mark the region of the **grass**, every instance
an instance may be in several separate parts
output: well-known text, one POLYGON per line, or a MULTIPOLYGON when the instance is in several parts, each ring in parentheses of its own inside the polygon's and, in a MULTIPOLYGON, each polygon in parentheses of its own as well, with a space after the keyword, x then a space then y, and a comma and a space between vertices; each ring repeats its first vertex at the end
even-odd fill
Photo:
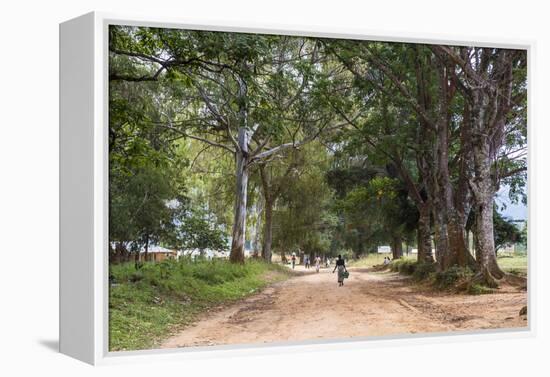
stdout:
POLYGON ((497 261, 502 270, 511 273, 518 275, 527 276, 528 258, 526 254, 510 254, 498 253, 497 261))
MULTIPOLYGON (((371 267, 375 265, 379 265, 383 264, 384 258, 389 256, 391 259, 391 254, 384 254, 372 253, 360 258, 356 260, 352 260, 348 262, 349 267, 371 267)), ((400 259, 405 260, 416 260, 416 256, 404 256, 400 259)))
POLYGON ((109 347, 110 351, 148 349, 153 348, 173 330, 191 323, 196 319, 197 315, 209 308, 236 300, 253 293, 271 283, 282 280, 290 276, 287 269, 279 265, 250 260, 243 265, 235 265, 223 260, 203 261, 193 262, 187 259, 177 261, 169 260, 158 263, 147 263, 137 270, 134 263, 129 263, 110 266, 111 281, 109 307, 109 347))

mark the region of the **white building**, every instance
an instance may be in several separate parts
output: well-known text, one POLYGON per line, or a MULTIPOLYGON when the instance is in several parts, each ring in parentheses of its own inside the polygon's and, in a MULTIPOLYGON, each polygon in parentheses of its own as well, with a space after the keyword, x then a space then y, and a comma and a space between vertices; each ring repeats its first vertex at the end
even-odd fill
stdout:
POLYGON ((210 260, 214 258, 218 258, 225 259, 229 257, 229 252, 224 250, 220 250, 204 249, 203 250, 197 249, 188 249, 184 250, 179 250, 177 253, 178 257, 185 256, 194 258, 202 256, 210 260))
POLYGON ((377 252, 380 254, 384 254, 391 253, 391 247, 386 245, 382 246, 378 246, 377 252))

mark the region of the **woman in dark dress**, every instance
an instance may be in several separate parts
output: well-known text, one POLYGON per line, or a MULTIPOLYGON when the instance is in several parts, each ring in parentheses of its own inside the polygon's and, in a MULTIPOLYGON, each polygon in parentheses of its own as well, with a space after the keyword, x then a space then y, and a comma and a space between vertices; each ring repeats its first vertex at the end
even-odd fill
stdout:
POLYGON ((344 260, 341 255, 338 255, 338 258, 336 262, 335 268, 333 270, 333 274, 337 268, 338 270, 338 280, 339 286, 343 286, 344 284, 344 275, 347 271, 344 260))

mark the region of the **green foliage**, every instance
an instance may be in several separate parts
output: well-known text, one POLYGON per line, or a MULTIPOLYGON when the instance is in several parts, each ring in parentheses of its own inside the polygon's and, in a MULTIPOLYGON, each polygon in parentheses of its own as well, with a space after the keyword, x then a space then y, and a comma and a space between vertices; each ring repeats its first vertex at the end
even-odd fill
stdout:
POLYGON ((495 210, 493 216, 494 226, 495 248, 497 250, 505 246, 514 244, 518 243, 521 244, 526 242, 526 233, 522 232, 515 223, 504 217, 495 210))
POLYGON ((134 174, 121 177, 112 175, 110 189, 110 210, 111 240, 123 242, 135 241, 134 246, 145 243, 147 237, 151 243, 159 240, 163 233, 171 226, 173 213, 166 203, 170 199, 174 198, 175 194, 167 182, 169 182, 166 174, 156 169, 151 169, 147 167, 134 170, 134 174))
POLYGON ((129 246, 136 251, 146 244, 162 243, 173 230, 175 211, 169 202, 179 202, 181 207, 188 205, 185 178, 178 173, 189 163, 186 157, 177 155, 177 147, 169 139, 168 135, 156 133, 154 124, 165 110, 156 104, 154 94, 158 87, 153 84, 130 88, 128 82, 110 82, 109 115, 109 207, 110 241, 129 246))
POLYGON ((210 216, 203 208, 197 207, 188 209, 184 207, 178 209, 178 214, 175 218, 174 230, 167 240, 175 249, 196 249, 203 250, 207 249, 218 250, 223 250, 227 248, 227 237, 222 227, 216 221, 215 216, 210 216))
POLYGON ((243 265, 232 264, 224 260, 215 260, 209 261, 201 260, 194 262, 186 258, 177 261, 168 259, 160 263, 146 263, 137 271, 133 263, 112 265, 110 271, 113 282, 110 288, 109 298, 110 330, 110 351, 125 350, 148 349, 156 346, 169 332, 175 326, 187 325, 192 322, 201 311, 218 304, 238 299, 254 292, 272 282, 286 278, 289 270, 281 266, 273 264, 266 264, 259 261, 249 261, 243 265))
MULTIPOLYGON (((354 249, 360 254, 366 252, 365 246, 375 247, 380 244, 391 243, 395 236, 409 238, 415 228, 418 215, 414 206, 407 197, 407 191, 403 189, 403 184, 399 179, 382 176, 354 175, 360 179, 349 188, 345 197, 339 201, 339 209, 345 217, 346 225, 346 244, 354 249)), ((333 171, 329 178, 332 182, 335 177, 333 171)))
POLYGON ((411 275, 415 272, 417 264, 417 262, 413 260, 409 259, 400 259, 396 260, 393 260, 390 265, 390 270, 393 272, 399 272, 400 274, 407 275, 411 275))
MULTIPOLYGON (((140 232, 162 243, 187 247, 215 246, 232 228, 233 218, 229 212, 233 208, 236 182, 234 174, 226 174, 235 168, 232 152, 238 133, 244 128, 252 137, 249 157, 282 144, 290 145, 300 140, 313 140, 329 124, 342 118, 327 103, 328 94, 334 99, 347 95, 345 88, 341 93, 335 91, 336 86, 345 85, 336 73, 317 61, 321 42, 315 39, 280 36, 121 26, 111 26, 110 30, 111 150, 114 156, 131 156, 135 159, 152 160, 153 151, 165 157, 167 161, 188 160, 192 166, 178 175, 187 179, 186 188, 185 218, 174 221, 173 234, 161 234, 156 228, 140 232), (132 143, 125 133, 126 128, 131 131, 136 147, 128 148, 132 143), (198 208, 209 212, 204 216, 196 216, 198 208), (197 151, 190 139, 196 141, 203 146, 197 151), (201 156, 211 157, 207 163, 201 156), (223 152, 217 154, 208 148, 223 152)), ((313 231, 303 233, 305 237, 293 237, 292 248, 299 243, 313 252, 322 252, 330 246, 328 235, 313 231)), ((129 229, 126 216, 117 216, 121 229, 129 229)), ((117 171, 123 161, 113 157, 110 170, 117 171)), ((281 158, 282 152, 261 160, 266 164, 281 158)), ((308 212, 302 226, 311 226, 310 218, 317 210, 308 212)))
POLYGON ((344 260, 349 261, 353 260, 354 256, 355 256, 353 251, 350 249, 344 249, 339 251, 338 250, 338 255, 341 255, 344 260))
POLYGON ((434 263, 422 262, 417 262, 412 275, 415 280, 420 281, 429 279, 435 272, 436 270, 436 264, 434 263))
POLYGON ((408 259, 393 260, 389 266, 391 272, 399 272, 399 274, 410 276, 416 281, 421 282, 428 282, 438 289, 443 290, 462 287, 459 290, 464 290, 469 294, 484 294, 493 293, 494 290, 478 283, 474 282, 475 274, 470 268, 466 267, 453 266, 444 271, 436 271, 436 263, 431 263, 419 262, 408 259))
POLYGON ((318 143, 314 142, 302 148, 294 157, 296 173, 288 176, 283 185, 274 215, 273 247, 277 250, 288 253, 298 249, 309 254, 329 254, 331 245, 332 231, 338 220, 331 211, 330 204, 333 198, 333 193, 325 180, 324 172, 328 167, 328 156, 326 150, 319 147, 318 143))
POLYGON ((455 286, 458 282, 471 279, 473 277, 474 273, 470 268, 466 267, 453 266, 445 271, 440 271, 435 274, 434 283, 438 288, 442 289, 446 289, 455 286))
POLYGON ((397 260, 393 260, 390 264, 390 271, 394 272, 398 272, 403 275, 407 275, 412 276, 414 280, 420 281, 429 279, 436 271, 436 266, 434 263, 420 262, 410 259, 402 258, 397 260))

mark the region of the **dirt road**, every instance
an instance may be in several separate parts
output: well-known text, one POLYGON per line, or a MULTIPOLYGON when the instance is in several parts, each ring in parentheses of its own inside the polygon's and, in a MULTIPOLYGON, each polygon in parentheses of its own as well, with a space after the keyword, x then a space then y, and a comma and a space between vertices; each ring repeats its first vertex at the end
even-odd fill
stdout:
POLYGON ((434 292, 420 288, 398 274, 389 272, 371 272, 364 269, 350 269, 350 276, 343 287, 337 287, 336 275, 325 269, 319 273, 302 271, 302 275, 271 286, 259 293, 229 307, 206 313, 202 320, 172 336, 162 343, 161 348, 246 343, 244 344, 319 339, 341 339, 349 337, 372 336, 518 327, 527 326, 527 321, 518 315, 520 310, 527 302, 527 294, 512 287, 505 288, 500 293, 476 296, 434 292))

